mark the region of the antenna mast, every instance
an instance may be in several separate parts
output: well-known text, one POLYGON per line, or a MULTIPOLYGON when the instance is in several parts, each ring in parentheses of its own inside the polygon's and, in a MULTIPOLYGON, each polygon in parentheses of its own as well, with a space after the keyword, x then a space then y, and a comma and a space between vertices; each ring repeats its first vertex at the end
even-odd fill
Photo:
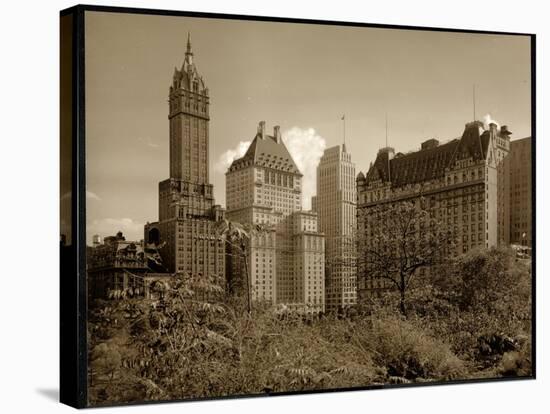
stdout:
POLYGON ((391 179, 390 160, 389 150, 388 139, 388 116, 386 111, 385 116, 385 131, 386 147, 386 151, 388 163, 387 168, 388 166, 388 182, 389 180, 391 185, 391 179))
POLYGON ((386 112, 385 117, 385 133, 386 147, 388 147, 388 117, 386 112))

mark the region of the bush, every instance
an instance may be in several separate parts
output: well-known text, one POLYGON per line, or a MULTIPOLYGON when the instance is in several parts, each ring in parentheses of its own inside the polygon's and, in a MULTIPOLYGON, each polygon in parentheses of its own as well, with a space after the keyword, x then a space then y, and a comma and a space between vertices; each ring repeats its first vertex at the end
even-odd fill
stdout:
POLYGON ((374 321, 371 336, 365 339, 375 352, 374 360, 376 364, 387 369, 388 377, 400 377, 410 380, 446 380, 466 377, 466 369, 464 363, 450 350, 449 346, 429 335, 429 333, 398 317, 388 317, 374 321))
POLYGON ((503 376, 521 377, 531 375, 532 371, 531 356, 531 340, 525 340, 518 351, 513 351, 505 353, 503 356, 499 366, 498 373, 503 376))

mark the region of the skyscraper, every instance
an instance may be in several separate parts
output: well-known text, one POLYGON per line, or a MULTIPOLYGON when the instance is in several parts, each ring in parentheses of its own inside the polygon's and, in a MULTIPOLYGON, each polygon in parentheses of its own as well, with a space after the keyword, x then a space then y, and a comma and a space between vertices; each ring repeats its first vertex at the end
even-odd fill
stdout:
POLYGON ((325 234, 326 245, 325 286, 326 305, 327 311, 334 311, 356 303, 356 259, 355 255, 356 201, 355 166, 351 160, 351 154, 347 153, 345 144, 326 149, 317 168, 317 193, 313 203, 319 218, 319 230, 325 234))
POLYGON ((497 233, 497 244, 505 246, 510 245, 510 160, 510 136, 512 133, 505 124, 498 131, 495 141, 495 158, 497 166, 497 233))
POLYGON ((157 244, 164 263, 170 272, 179 272, 197 275, 214 275, 223 278, 225 274, 225 248, 223 239, 217 235, 216 224, 224 218, 225 211, 218 205, 214 205, 213 186, 209 183, 208 162, 209 140, 209 108, 210 102, 209 91, 194 62, 189 36, 184 61, 180 69, 175 68, 171 85, 169 89, 169 135, 170 145, 169 178, 159 183, 159 222, 145 224, 145 239, 147 243, 157 244))
MULTIPOLYGON (((302 175, 283 142, 279 126, 274 127, 273 135, 266 134, 264 121, 261 121, 253 140, 244 156, 233 161, 226 175, 227 218, 245 224, 262 224, 269 230, 253 236, 250 245, 250 281, 253 299, 285 304, 290 307, 315 312, 324 311, 324 236, 317 231, 317 215, 313 212, 301 211, 302 195, 302 175)), ((242 270, 237 260, 227 270, 238 275, 242 270)))
POLYGON ((510 166, 510 218, 510 240, 512 243, 532 247, 532 220, 533 216, 532 211, 532 163, 531 136, 523 139, 511 141, 510 166))

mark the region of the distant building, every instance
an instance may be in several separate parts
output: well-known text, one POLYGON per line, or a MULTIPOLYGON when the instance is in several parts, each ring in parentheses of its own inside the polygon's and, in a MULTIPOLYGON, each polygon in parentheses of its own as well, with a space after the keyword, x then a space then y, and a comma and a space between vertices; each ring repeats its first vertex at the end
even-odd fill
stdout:
POLYGON ((158 253, 153 247, 145 247, 143 242, 127 241, 120 231, 114 236, 106 237, 103 244, 95 242, 93 246, 88 248, 87 261, 88 289, 89 300, 117 298, 123 296, 151 298, 153 294, 150 289, 152 283, 159 280, 163 280, 171 275, 164 272, 158 253))
POLYGON ((102 243, 101 238, 99 235, 94 235, 92 238, 92 243, 94 247, 100 245, 102 243))
MULTIPOLYGON (((487 248, 500 244, 499 237, 506 233, 506 184, 503 180, 505 166, 504 161, 510 149, 510 133, 506 127, 499 128, 492 123, 486 131, 480 121, 467 123, 462 137, 440 145, 438 141, 433 139, 423 142, 419 151, 403 154, 395 154, 394 148, 384 148, 379 151, 376 159, 366 174, 359 173, 357 177, 357 206, 358 250, 364 250, 368 246, 370 227, 381 225, 371 213, 376 206, 414 200, 422 196, 426 199, 436 218, 450 226, 456 237, 458 254, 474 248, 487 248)), ((360 264, 358 270, 358 289, 360 296, 364 297, 388 288, 386 283, 365 278, 366 269, 360 264)))
POLYGON ((510 167, 510 243, 532 247, 532 217, 533 213, 532 206, 532 160, 531 137, 530 137, 511 142, 510 167))
MULTIPOLYGON (((227 218, 245 224, 261 224, 270 229, 252 237, 249 254, 250 262, 250 281, 252 298, 256 300, 264 300, 274 304, 285 304, 288 308, 315 313, 324 311, 324 236, 317 231, 317 215, 313 212, 301 211, 302 197, 302 175, 283 142, 279 127, 275 126, 273 135, 266 134, 265 122, 261 121, 253 140, 244 156, 234 160, 226 174, 227 218)), ((235 256, 231 256, 233 260, 228 267, 228 278, 236 284, 243 273, 241 260, 235 256)))
POLYGON ((163 262, 170 273, 182 273, 217 277, 223 280, 225 273, 225 244, 223 239, 217 235, 216 226, 224 217, 225 211, 214 203, 213 186, 209 182, 208 158, 209 146, 209 109, 210 101, 209 92, 193 61, 193 52, 188 38, 187 49, 182 67, 174 70, 173 80, 169 90, 169 145, 170 160, 169 164, 170 178, 159 183, 159 221, 152 223, 147 223, 145 227, 145 238, 146 242, 158 245, 163 262))
POLYGON ((496 145, 497 175, 497 244, 506 246, 510 244, 510 154, 510 136, 512 133, 505 124, 498 131, 495 141, 496 145))
POLYGON ((338 146, 326 149, 317 168, 317 193, 314 198, 315 209, 319 218, 319 230, 325 234, 325 299, 327 311, 335 311, 356 303, 356 248, 355 243, 356 221, 356 200, 355 165, 351 160, 351 154, 347 153, 345 143, 342 147, 338 146))

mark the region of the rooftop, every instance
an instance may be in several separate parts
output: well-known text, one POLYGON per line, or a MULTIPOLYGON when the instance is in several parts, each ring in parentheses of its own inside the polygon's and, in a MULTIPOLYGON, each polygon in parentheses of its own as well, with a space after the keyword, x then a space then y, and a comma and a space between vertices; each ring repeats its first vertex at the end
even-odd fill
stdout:
MULTIPOLYGON (((412 184, 444 177, 446 168, 450 167, 456 158, 472 158, 475 162, 486 158, 490 134, 490 130, 484 130, 482 122, 476 121, 467 124, 461 137, 454 139, 443 144, 439 144, 437 140, 431 139, 424 142, 420 150, 404 154, 399 153, 393 157, 394 149, 390 147, 384 148, 380 150, 374 163, 369 169, 365 177, 367 183, 378 180, 387 181, 391 180, 392 187, 398 187, 408 184, 412 184)), ((362 180, 362 172, 358 176, 358 180, 362 180)))
POLYGON ((251 165, 264 167, 295 174, 301 175, 300 171, 282 140, 278 125, 274 129, 274 135, 267 135, 265 132, 265 122, 261 121, 257 133, 244 156, 238 159, 234 160, 229 168, 230 172, 245 166, 251 165))

